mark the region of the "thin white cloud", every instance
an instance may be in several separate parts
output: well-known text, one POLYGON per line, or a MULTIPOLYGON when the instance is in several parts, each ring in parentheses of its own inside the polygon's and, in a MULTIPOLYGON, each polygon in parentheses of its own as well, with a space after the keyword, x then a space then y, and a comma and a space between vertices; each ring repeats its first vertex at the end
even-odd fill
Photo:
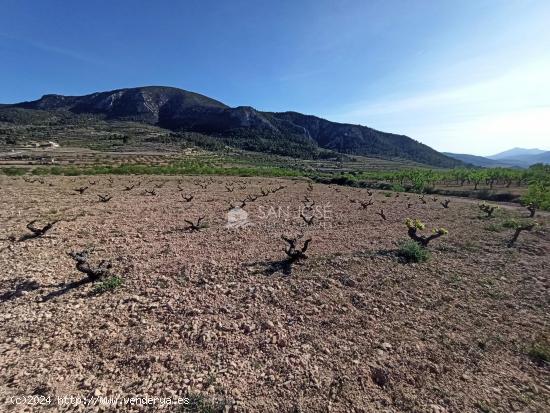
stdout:
POLYGON ((12 41, 19 42, 32 47, 45 52, 52 53, 71 58, 82 62, 89 63, 96 65, 100 64, 104 64, 104 62, 94 57, 89 56, 80 52, 68 49, 46 44, 39 42, 9 35, 4 33, 0 33, 0 37, 7 39, 12 41))

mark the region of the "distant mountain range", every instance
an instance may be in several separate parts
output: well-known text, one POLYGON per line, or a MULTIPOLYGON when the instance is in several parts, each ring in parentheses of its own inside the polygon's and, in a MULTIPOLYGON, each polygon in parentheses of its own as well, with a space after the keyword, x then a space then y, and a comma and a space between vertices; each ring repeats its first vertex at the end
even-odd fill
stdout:
POLYGON ((542 154, 546 152, 546 151, 539 149, 535 148, 531 149, 520 148, 516 147, 509 150, 504 151, 494 155, 488 156, 488 158, 496 160, 503 159, 514 159, 520 157, 530 156, 534 156, 542 154))
POLYGON ((539 163, 550 164, 550 151, 546 151, 539 149, 534 149, 515 148, 493 155, 487 157, 465 154, 458 154, 446 152, 442 152, 446 155, 470 164, 483 167, 513 167, 526 168, 531 165, 539 163))
MULTIPOLYGON (((335 152, 344 154, 406 159, 437 167, 452 167, 462 165, 461 161, 438 152, 428 146, 406 136, 379 131, 365 126, 332 122, 318 117, 294 112, 265 112, 246 106, 232 108, 214 99, 195 93, 171 87, 150 86, 95 93, 83 96, 46 95, 36 101, 0 105, 0 125, 19 124, 26 122, 46 127, 61 118, 64 123, 70 121, 71 116, 92 115, 104 122, 119 121, 130 121, 152 125, 172 131, 176 137, 181 133, 192 132, 211 137, 224 144, 244 149, 307 158, 329 156, 335 152)), ((0 143, 2 138, 0 129, 0 143)))

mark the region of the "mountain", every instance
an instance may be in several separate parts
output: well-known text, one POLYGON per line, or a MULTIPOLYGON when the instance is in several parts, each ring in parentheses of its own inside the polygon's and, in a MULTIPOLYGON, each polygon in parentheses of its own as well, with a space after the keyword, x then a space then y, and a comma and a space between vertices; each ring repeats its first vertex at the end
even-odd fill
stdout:
POLYGON ((515 167, 526 168, 537 163, 543 163, 550 164, 550 151, 545 151, 538 149, 529 149, 515 148, 490 157, 485 157, 466 154, 459 154, 443 152, 443 154, 469 164, 482 167, 515 167))
POLYGON ((531 149, 520 148, 516 147, 509 150, 504 151, 494 155, 488 156, 487 158, 496 160, 501 159, 505 159, 516 158, 525 156, 538 155, 543 153, 546 151, 539 149, 535 148, 531 149))
POLYGON ((519 148, 515 148, 490 156, 487 158, 516 166, 526 168, 537 163, 550 163, 550 151, 546 151, 536 148, 531 149, 519 148))
POLYGON ((318 117, 294 112, 262 112, 248 106, 230 107, 214 99, 195 93, 171 87, 149 86, 94 93, 83 96, 67 96, 48 94, 37 100, 0 106, 0 121, 15 124, 30 123, 44 125, 62 121, 69 123, 71 116, 83 116, 88 122, 91 115, 104 122, 129 121, 152 125, 172 131, 175 137, 191 132, 206 135, 223 144, 254 151, 275 153, 306 158, 328 156, 334 151, 346 154, 406 159, 438 167, 451 167, 462 165, 460 161, 444 155, 425 145, 406 136, 382 132, 365 126, 332 122, 318 117))
POLYGON ((528 167, 531 165, 538 163, 546 163, 546 164, 550 163, 550 151, 547 151, 529 155, 530 154, 518 155, 512 156, 500 159, 499 162, 504 162, 512 164, 517 166, 524 167, 528 167))
POLYGON ((534 155, 529 158, 529 162, 533 162, 531 164, 538 163, 550 164, 550 151, 547 151, 536 155, 534 155))

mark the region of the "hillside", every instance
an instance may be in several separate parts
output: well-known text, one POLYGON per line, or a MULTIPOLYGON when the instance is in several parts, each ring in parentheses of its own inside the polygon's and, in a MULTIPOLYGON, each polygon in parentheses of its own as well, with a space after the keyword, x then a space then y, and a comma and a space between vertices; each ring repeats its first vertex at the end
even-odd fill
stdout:
POLYGON ((275 113, 271 112, 262 112, 247 106, 232 108, 218 101, 199 94, 169 87, 150 86, 97 93, 81 96, 46 95, 38 100, 0 106, 0 139, 14 135, 32 138, 36 128, 27 128, 24 132, 17 134, 17 128, 29 125, 41 128, 85 123, 93 125, 103 122, 137 122, 158 127, 178 133, 185 132, 196 132, 213 137, 221 144, 254 151, 273 153, 305 158, 334 157, 334 151, 347 154, 405 159, 438 167, 453 167, 462 163, 408 137, 379 131, 364 126, 332 122, 318 117, 292 112, 275 113))

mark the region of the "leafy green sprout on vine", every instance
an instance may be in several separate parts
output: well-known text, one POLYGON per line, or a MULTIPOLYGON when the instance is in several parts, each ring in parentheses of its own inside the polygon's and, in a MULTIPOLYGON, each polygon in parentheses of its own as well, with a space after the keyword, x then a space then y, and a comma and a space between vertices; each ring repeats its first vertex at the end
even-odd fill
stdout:
POLYGON ((429 242, 435 239, 448 234, 448 231, 444 228, 435 228, 432 230, 432 234, 428 236, 424 235, 418 235, 416 231, 425 229, 425 224, 420 221, 421 220, 406 218, 405 223, 408 229, 408 234, 411 239, 419 244, 424 247, 428 246, 429 242))

